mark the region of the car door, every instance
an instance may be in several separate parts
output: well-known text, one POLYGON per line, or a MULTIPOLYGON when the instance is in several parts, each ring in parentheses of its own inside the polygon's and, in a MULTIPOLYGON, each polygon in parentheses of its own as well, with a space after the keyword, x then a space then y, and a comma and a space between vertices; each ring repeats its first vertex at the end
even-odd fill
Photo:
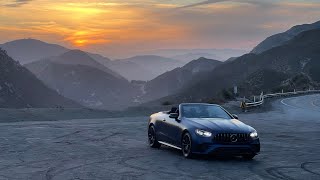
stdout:
POLYGON ((167 138, 168 139, 166 134, 167 134, 166 132, 165 123, 167 115, 165 114, 161 114, 163 115, 159 115, 156 120, 155 125, 156 133, 158 141, 162 141, 167 142, 167 138))
POLYGON ((180 122, 173 118, 171 118, 168 116, 164 122, 164 127, 165 129, 167 142, 173 145, 180 147, 180 135, 182 130, 180 122))

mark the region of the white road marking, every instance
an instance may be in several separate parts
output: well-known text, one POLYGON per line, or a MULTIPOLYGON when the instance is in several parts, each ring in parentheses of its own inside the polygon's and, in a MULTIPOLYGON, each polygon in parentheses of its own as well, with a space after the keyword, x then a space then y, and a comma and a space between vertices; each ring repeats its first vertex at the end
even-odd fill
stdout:
MULTIPOLYGON (((312 107, 313 106, 319 108, 319 106, 314 103, 316 102, 320 99, 317 99, 311 102, 312 107)), ((320 96, 318 96, 316 97, 320 97, 320 96)))
POLYGON ((286 103, 283 101, 290 99, 295 98, 297 97, 293 97, 289 98, 286 98, 281 100, 281 103, 286 106, 294 108, 298 108, 300 107, 293 106, 286 103))
MULTIPOLYGON (((296 98, 298 97, 289 97, 291 98, 286 98, 281 100, 281 103, 286 106, 293 108, 303 109, 317 112, 320 112, 320 111, 317 111, 316 109, 309 107, 311 106, 307 107, 304 107, 294 106, 287 103, 284 101, 291 99, 296 98)), ((319 100, 317 99, 318 100, 311 101, 310 104, 315 107, 319 108, 320 106, 316 105, 315 102, 319 100)))

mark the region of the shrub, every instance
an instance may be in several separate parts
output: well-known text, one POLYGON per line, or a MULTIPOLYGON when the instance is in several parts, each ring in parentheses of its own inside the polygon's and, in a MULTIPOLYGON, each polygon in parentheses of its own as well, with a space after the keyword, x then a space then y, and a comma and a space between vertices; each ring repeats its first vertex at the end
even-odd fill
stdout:
POLYGON ((225 89, 222 90, 222 95, 224 99, 229 100, 233 98, 233 94, 229 91, 225 89))
POLYGON ((169 101, 165 101, 161 103, 163 104, 161 105, 166 106, 174 104, 173 103, 169 101))

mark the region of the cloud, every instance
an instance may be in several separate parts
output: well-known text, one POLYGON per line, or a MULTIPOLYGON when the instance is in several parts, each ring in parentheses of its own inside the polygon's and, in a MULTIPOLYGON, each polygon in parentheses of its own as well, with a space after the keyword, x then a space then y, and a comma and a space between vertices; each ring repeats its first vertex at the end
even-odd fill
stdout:
POLYGON ((199 2, 201 3, 196 3, 180 7, 176 8, 178 9, 182 9, 194 7, 204 5, 214 4, 216 3, 225 2, 232 1, 230 2, 244 3, 253 4, 263 6, 269 6, 273 3, 260 1, 252 0, 240 0, 242 1, 238 0, 206 0, 208 1, 199 2))
POLYGON ((215 3, 229 1, 227 0, 209 0, 205 1, 198 3, 188 5, 176 8, 179 9, 189 8, 202 5, 212 4, 215 3))
MULTIPOLYGON (((160 2, 156 0, 113 0, 108 3, 104 0, 64 0, 54 1, 44 0, 40 1, 32 0, 28 5, 15 8, 2 8, 1 11, 8 16, 1 19, 0 34, 0 43, 19 38, 38 38, 49 42, 56 43, 72 48, 78 48, 103 54, 110 57, 121 58, 156 49, 178 49, 183 48, 188 49, 211 48, 235 48, 250 49, 267 37, 273 34, 285 31, 294 25, 314 22, 319 20, 320 14, 320 4, 309 0, 308 2, 271 0, 262 1, 258 0, 222 0, 218 1, 194 0, 164 0, 160 2), (175 9, 187 4, 191 4, 181 9, 175 9), (196 4, 193 2, 202 2, 196 4)), ((19 2, 10 0, 10 3, 19 2)))
POLYGON ((3 6, 10 7, 18 7, 28 3, 33 0, 14 0, 14 1, 8 4, 6 4, 3 6))

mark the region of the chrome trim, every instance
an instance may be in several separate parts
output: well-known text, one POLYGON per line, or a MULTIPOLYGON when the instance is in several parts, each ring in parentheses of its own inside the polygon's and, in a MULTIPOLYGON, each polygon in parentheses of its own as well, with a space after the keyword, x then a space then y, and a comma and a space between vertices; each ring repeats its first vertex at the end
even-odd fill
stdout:
POLYGON ((182 149, 178 147, 165 142, 159 141, 158 140, 159 143, 165 145, 176 149, 180 150, 182 149))

